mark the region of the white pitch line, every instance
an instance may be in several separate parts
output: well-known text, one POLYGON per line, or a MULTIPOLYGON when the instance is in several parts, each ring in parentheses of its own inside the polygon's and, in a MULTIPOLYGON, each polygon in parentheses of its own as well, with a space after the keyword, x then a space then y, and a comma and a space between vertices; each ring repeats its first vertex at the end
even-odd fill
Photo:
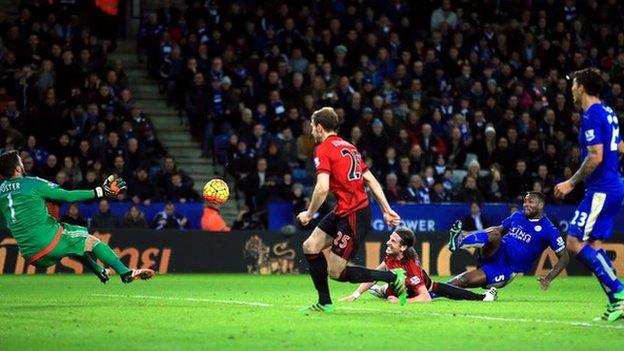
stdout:
MULTIPOLYGON (((404 311, 360 307, 338 306, 338 310, 369 313, 375 313, 399 315, 418 315, 436 317, 447 317, 473 319, 492 321, 512 322, 521 323, 531 323, 554 324, 583 327, 622 330, 624 330, 624 324, 606 324, 581 321, 550 320, 542 319, 514 318, 480 315, 457 313, 452 313, 430 312, 414 310, 404 311)), ((185 297, 175 297, 144 295, 101 294, 95 293, 91 296, 122 298, 147 299, 174 301, 200 302, 244 305, 260 307, 273 307, 300 308, 303 306, 293 305, 277 305, 265 303, 249 301, 231 300, 225 300, 185 297)))
POLYGON ((91 296, 107 297, 124 298, 147 299, 178 301, 202 302, 213 303, 233 304, 254 306, 261 307, 273 307, 273 305, 264 303, 256 302, 243 301, 233 300, 221 300, 217 299, 195 298, 171 297, 158 296, 138 295, 105 294, 99 294, 95 293, 91 296))
POLYGON ((360 312, 395 314, 414 314, 427 316, 444 317, 461 317, 471 319, 476 319, 494 321, 514 322, 523 323, 533 323, 556 324, 573 326, 588 327, 623 330, 624 326, 623 324, 604 324, 581 321, 549 320, 542 319, 512 318, 491 316, 456 313, 444 313, 436 312, 414 311, 413 310, 407 311, 387 310, 368 308, 358 308, 342 306, 338 309, 360 312))

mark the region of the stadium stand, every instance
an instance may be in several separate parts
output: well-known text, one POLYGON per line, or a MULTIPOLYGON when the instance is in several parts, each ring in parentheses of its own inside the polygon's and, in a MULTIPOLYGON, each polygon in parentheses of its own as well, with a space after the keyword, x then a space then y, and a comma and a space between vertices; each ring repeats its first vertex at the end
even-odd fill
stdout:
MULTIPOLYGON (((156 80, 163 100, 178 110, 188 128, 191 140, 184 145, 221 166, 243 203, 266 223, 267 203, 287 200, 299 208, 302 200, 293 189, 303 185, 305 195, 313 181, 312 152, 308 118, 319 106, 334 106, 342 120, 341 135, 357 146, 394 201, 423 203, 454 201, 514 202, 525 190, 540 189, 553 201, 552 184, 574 172, 580 163, 576 142, 580 116, 571 99, 569 72, 593 65, 604 71, 605 89, 602 96, 622 119, 624 108, 624 24, 622 3, 615 0, 597 1, 419 1, 417 5, 401 0, 388 2, 366 1, 232 2, 166 1, 152 12, 145 11, 135 46, 140 60, 145 59, 146 74, 156 80)), ((2 111, 0 144, 4 148, 23 148, 32 158, 33 172, 75 188, 92 170, 97 180, 103 169, 134 173, 145 167, 152 178, 159 174, 158 161, 165 151, 153 144, 145 145, 146 135, 154 134, 148 116, 132 108, 132 87, 127 88, 124 66, 130 61, 126 53, 122 64, 106 61, 107 48, 71 16, 26 9, 35 2, 23 1, 16 20, 0 19, 2 38, 2 111), (149 164, 139 166, 129 150, 134 138, 143 152, 150 151, 149 164), (43 119, 55 121, 42 127, 31 122, 43 119), (28 38, 28 45, 17 48, 18 38, 28 38)), ((576 203, 584 191, 579 187, 564 202, 576 203)), ((160 182, 157 196, 171 194, 160 182)), ((178 122, 169 120, 167 127, 177 128, 178 122)), ((186 149, 172 153, 183 158, 186 149)))

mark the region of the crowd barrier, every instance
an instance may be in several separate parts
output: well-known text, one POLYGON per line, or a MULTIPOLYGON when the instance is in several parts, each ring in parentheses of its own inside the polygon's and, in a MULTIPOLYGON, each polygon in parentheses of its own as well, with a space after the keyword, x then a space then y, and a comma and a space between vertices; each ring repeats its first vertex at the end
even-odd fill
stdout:
MULTIPOLYGON (((132 267, 151 268, 161 273, 233 273, 276 274, 307 273, 307 266, 302 250, 302 244, 308 233, 287 234, 267 231, 253 231, 221 233, 209 233, 200 231, 154 230, 132 230, 117 229, 92 232, 111 246, 126 264, 132 267)), ((432 274, 445 276, 454 275, 476 266, 476 260, 472 251, 461 250, 452 254, 447 247, 447 234, 443 232, 418 233, 415 247, 424 268, 432 274)), ((19 255, 15 241, 7 230, 2 230, 0 234, 0 274, 24 274, 66 272, 82 273, 86 270, 78 261, 68 258, 63 259, 60 263, 47 269, 41 269, 26 264, 24 259, 19 255)), ((375 267, 383 258, 388 232, 371 232, 365 243, 360 243, 360 250, 356 261, 369 267, 375 267)), ((605 247, 612 258, 617 272, 624 272, 624 235, 617 233, 611 242, 606 243, 605 247)), ((530 274, 545 274, 556 260, 555 254, 549 248, 539 259, 530 274)), ((574 258, 563 274, 578 275, 589 274, 574 258)))
MULTIPOLYGON (((447 204, 431 204, 427 205, 417 204, 394 204, 393 208, 402 216, 402 225, 408 227, 416 232, 425 232, 446 231, 455 220, 464 218, 469 212, 469 204, 461 203, 449 203, 447 204)), ((286 202, 274 202, 269 204, 268 215, 268 230, 277 231, 288 225, 293 224, 294 216, 292 205, 286 202)), ((576 207, 569 205, 547 205, 545 213, 563 232, 567 231, 569 221, 573 219, 576 207)), ((182 214, 188 218, 190 229, 200 229, 200 222, 203 211, 203 203, 192 202, 194 203, 176 203, 176 212, 182 214)), ((498 223, 510 214, 510 205, 506 204, 483 204, 482 209, 483 214, 492 226, 498 223)), ((390 229, 384 224, 381 212, 377 204, 372 202, 371 206, 372 212, 371 229, 380 231, 390 229)), ((164 209, 165 203, 158 202, 147 205, 138 205, 139 209, 144 212, 147 221, 149 225, 156 214, 164 209)), ((98 206, 96 202, 78 204, 82 216, 88 223, 98 210, 98 206)), ((122 218, 132 205, 128 202, 110 202, 111 212, 122 218)), ((620 212, 614 223, 614 230, 618 232, 624 232, 624 210, 620 212)), ((60 208, 61 215, 67 212, 68 204, 63 204, 60 208)))
MULTIPOLYGON (((449 203, 447 204, 392 204, 393 209, 400 215, 402 220, 401 225, 406 226, 416 232, 424 232, 447 231, 455 220, 465 218, 469 213, 469 203, 449 203)), ((269 230, 278 230, 286 225, 292 224, 294 218, 292 204, 285 202, 274 202, 269 205, 269 230)), ((566 232, 570 222, 574 217, 576 206, 566 205, 546 205, 545 213, 562 232, 566 232)), ((491 225, 497 225, 510 214, 511 205, 507 204, 483 204, 482 213, 491 225)), ((382 214, 377 203, 371 203, 372 217, 371 224, 372 230, 389 230, 383 220, 382 214)), ((624 232, 624 211, 620 211, 614 223, 614 230, 618 232, 624 232)))

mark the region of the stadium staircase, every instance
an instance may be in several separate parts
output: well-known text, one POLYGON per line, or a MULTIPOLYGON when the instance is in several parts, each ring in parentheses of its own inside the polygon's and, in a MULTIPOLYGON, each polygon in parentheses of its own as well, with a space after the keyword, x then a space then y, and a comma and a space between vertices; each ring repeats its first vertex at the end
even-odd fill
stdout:
MULTIPOLYGON (((144 63, 139 63, 136 54, 136 41, 130 40, 128 41, 118 41, 118 47, 109 57, 109 62, 120 60, 128 77, 129 86, 134 95, 137 104, 152 121, 155 127, 157 135, 170 155, 175 158, 179 168, 186 172, 194 181, 194 188, 200 194, 206 181, 218 175, 224 175, 223 166, 213 164, 212 159, 201 158, 201 147, 200 143, 192 139, 187 126, 181 123, 185 115, 181 116, 175 108, 167 106, 165 97, 159 94, 157 82, 149 77, 144 63)), ((232 199, 222 207, 221 212, 226 221, 231 225, 236 217, 237 213, 237 202, 232 199)), ((18 0, 0 0, 0 9, 6 12, 11 18, 15 18, 18 13, 17 8, 18 0)), ((160 6, 160 1, 143 1, 143 12, 155 11, 160 6)), ((176 0, 171 2, 180 8, 184 8, 184 1, 176 0)))
MULTIPOLYGON (((157 82, 149 76, 144 63, 139 63, 136 54, 136 41, 119 41, 117 49, 109 56, 109 60, 120 60, 128 77, 128 83, 138 106, 153 122, 157 135, 170 155, 174 157, 180 169, 187 173, 195 182, 194 188, 201 195, 203 185, 207 180, 223 173, 223 166, 213 165, 212 159, 201 158, 201 144, 191 138, 188 126, 181 124, 186 118, 185 114, 180 115, 176 108, 167 106, 166 98, 160 94, 157 82)), ((221 212, 226 221, 231 225, 237 214, 236 201, 230 201, 222 207, 221 212)))

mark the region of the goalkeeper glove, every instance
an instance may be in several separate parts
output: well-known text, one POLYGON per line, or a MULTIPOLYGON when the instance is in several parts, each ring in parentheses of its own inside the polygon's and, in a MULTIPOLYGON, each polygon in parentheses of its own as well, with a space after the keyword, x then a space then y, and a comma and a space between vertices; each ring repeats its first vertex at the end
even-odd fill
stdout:
POLYGON ((110 175, 104 182, 101 187, 96 187, 94 190, 96 198, 109 197, 114 197, 125 192, 127 188, 125 181, 121 178, 117 178, 116 179, 114 175, 110 175))

